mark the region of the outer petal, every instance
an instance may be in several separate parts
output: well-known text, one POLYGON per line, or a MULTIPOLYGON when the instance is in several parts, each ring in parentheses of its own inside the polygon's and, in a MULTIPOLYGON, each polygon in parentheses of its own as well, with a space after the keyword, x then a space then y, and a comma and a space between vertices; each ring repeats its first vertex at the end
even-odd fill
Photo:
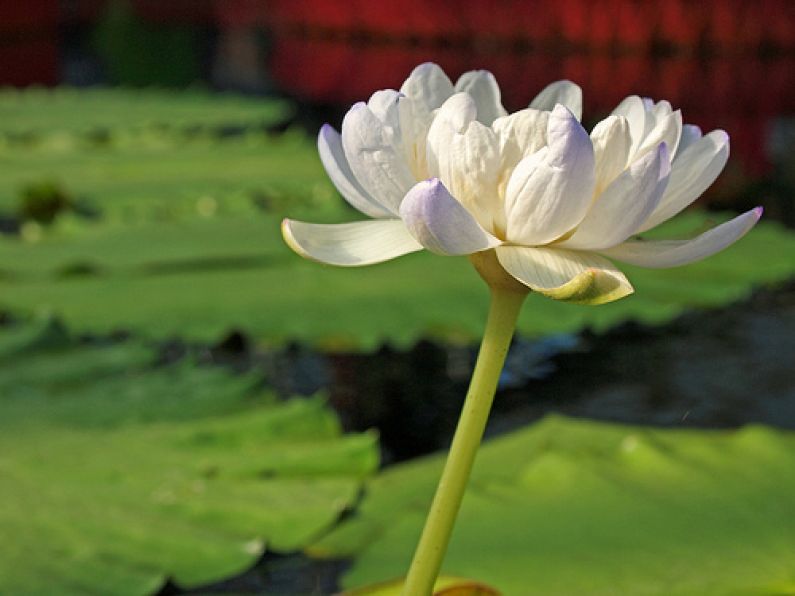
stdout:
POLYGON ((365 214, 375 218, 389 217, 391 213, 364 190, 353 174, 344 153, 340 134, 329 125, 325 123, 319 132, 317 144, 320 158, 333 184, 344 198, 355 208, 365 214))
POLYGON ((594 158, 593 147, 588 135, 573 115, 563 105, 557 105, 550 116, 547 130, 548 146, 537 154, 526 158, 518 164, 507 185, 505 199, 507 222, 506 236, 509 241, 523 245, 541 245, 553 241, 573 228, 583 219, 591 203, 594 186, 594 158))
POLYGON ((648 132, 636 153, 632 155, 630 161, 638 158, 655 149, 661 143, 665 143, 669 149, 670 155, 675 155, 680 139, 682 127, 682 122, 681 111, 677 110, 669 113, 670 109, 668 102, 660 102, 656 108, 660 114, 656 119, 652 128, 648 132), (669 110, 660 110, 659 105, 667 105, 669 110))
POLYGON ((499 144, 494 131, 475 120, 476 110, 473 99, 467 93, 460 93, 451 97, 440 109, 429 130, 427 142, 428 168, 432 176, 438 177, 450 191, 475 217, 484 227, 491 227, 493 215, 498 206, 497 186, 499 173, 499 144))
POLYGON ((550 84, 541 91, 530 103, 529 107, 540 110, 551 111, 557 104, 561 104, 565 106, 573 113, 577 120, 580 120, 582 115, 582 91, 580 87, 574 83, 568 80, 561 80, 550 84))
POLYGON ((414 238, 430 251, 444 255, 465 255, 493 248, 500 244, 499 240, 484 230, 475 219, 447 190, 439 179, 434 178, 417 183, 407 194, 400 207, 400 214, 407 228, 414 238))
POLYGON ((684 124, 682 128, 682 132, 677 150, 674 159, 678 159, 685 149, 703 137, 702 132, 699 126, 688 124, 684 124))
POLYGON ((503 172, 514 167, 521 159, 534 153, 546 145, 546 140, 549 112, 528 108, 497 119, 493 122, 492 127, 499 139, 501 160, 501 168, 503 172))
POLYGON ((399 125, 399 117, 398 102, 404 96, 398 92, 392 89, 383 89, 373 93, 367 102, 367 106, 374 115, 385 125, 394 128, 397 136, 397 140, 401 140, 399 125))
POLYGON ((401 88, 401 93, 405 96, 399 103, 399 111, 400 127, 407 160, 415 181, 427 178, 430 174, 426 161, 426 139, 429 127, 433 117, 433 111, 440 107, 455 91, 448 77, 437 64, 426 63, 416 67, 401 88))
POLYGON ((476 117, 476 107, 473 100, 468 94, 460 93, 452 96, 441 107, 429 128, 426 143, 426 154, 427 166, 430 176, 439 177, 441 164, 445 158, 444 153, 448 151, 455 134, 463 132, 476 117))
POLYGON ((655 118, 659 121, 660 119, 673 113, 673 109, 670 103, 666 100, 662 100, 655 103, 652 102, 651 106, 649 110, 655 118))
POLYGON ((400 88, 400 92, 416 101, 428 113, 442 105, 442 103, 454 93, 454 89, 450 80, 441 68, 436 64, 428 62, 416 67, 400 88))
POLYGON ((497 259, 508 273, 535 291, 555 299, 584 304, 600 304, 616 300, 632 293, 634 289, 625 276, 609 261, 595 254, 547 248, 534 248, 515 246, 501 246, 496 248, 497 259))
POLYGON ((690 145, 678 155, 673 164, 668 186, 657 208, 637 231, 639 233, 650 229, 680 212, 702 194, 717 177, 725 165, 729 154, 729 137, 723 130, 715 130, 690 145))
POLYGON ((595 178, 596 182, 595 193, 600 194, 626 167, 632 140, 627 119, 622 116, 611 115, 597 124, 593 129, 590 136, 594 147, 595 163, 595 178))
POLYGON ((680 241, 651 241, 633 240, 599 252, 620 261, 648 268, 669 268, 691 263, 708 257, 724 249, 738 240, 754 226, 762 215, 762 207, 757 207, 690 240, 680 241))
POLYGON ((392 259, 422 249, 421 245, 411 236, 401 220, 373 220, 340 224, 314 224, 286 219, 282 223, 282 233, 287 244, 295 251, 303 257, 324 263, 341 266, 359 266, 372 264, 392 259))
POLYGON ((670 170, 670 162, 665 143, 659 146, 657 151, 649 153, 637 160, 627 169, 598 197, 590 210, 571 237, 560 243, 561 247, 594 250, 617 245, 627 239, 647 218, 656 207, 666 187, 670 170))
POLYGON ((646 107, 643 100, 637 94, 626 98, 613 110, 612 114, 625 117, 628 123, 632 142, 629 153, 630 159, 637 151, 646 135, 647 129, 647 121, 652 117, 647 115, 646 107))
POLYGON ((496 118, 504 116, 508 113, 501 103, 501 92, 493 74, 485 70, 468 71, 460 76, 455 86, 455 92, 467 92, 474 100, 477 107, 477 120, 489 127, 496 118))
POLYGON ((418 101, 408 97, 402 97, 398 103, 400 127, 405 157, 414 179, 418 180, 428 178, 429 174, 427 163, 427 154, 426 145, 428 130, 433 117, 418 101))
POLYGON ((415 182, 408 165, 398 131, 386 124, 365 104, 360 103, 353 106, 344 118, 342 128, 342 145, 352 172, 363 188, 391 213, 396 215, 400 202, 407 191, 415 182))

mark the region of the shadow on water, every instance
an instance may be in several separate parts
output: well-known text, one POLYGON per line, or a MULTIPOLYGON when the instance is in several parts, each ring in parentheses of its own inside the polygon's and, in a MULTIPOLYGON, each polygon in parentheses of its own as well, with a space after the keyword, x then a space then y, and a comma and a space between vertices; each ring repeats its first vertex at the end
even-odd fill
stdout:
POLYGON ((300 553, 280 554, 267 552, 248 570, 237 576, 226 580, 192 589, 183 589, 168 580, 155 595, 160 596, 223 594, 256 594, 264 596, 282 596, 290 594, 320 595, 337 593, 339 589, 338 578, 350 565, 349 561, 337 560, 322 560, 312 559, 300 553))
MULTIPOLYGON (((778 287, 759 290, 746 300, 721 309, 690 311, 666 326, 652 327, 628 321, 601 335, 585 331, 575 335, 550 336, 536 340, 519 337, 514 340, 499 387, 487 434, 499 434, 533 422, 550 413, 646 425, 715 428, 761 423, 795 429, 795 381, 790 360, 795 352, 795 279, 778 287)), ((261 373, 266 386, 284 398, 326 392, 346 431, 359 431, 374 428, 379 431, 385 465, 443 449, 449 444, 475 361, 477 346, 455 346, 423 340, 404 352, 385 345, 373 353, 320 352, 296 343, 279 350, 260 350, 242 331, 234 331, 214 346, 195 346, 177 340, 161 343, 161 364, 169 363, 191 355, 207 364, 261 373)))

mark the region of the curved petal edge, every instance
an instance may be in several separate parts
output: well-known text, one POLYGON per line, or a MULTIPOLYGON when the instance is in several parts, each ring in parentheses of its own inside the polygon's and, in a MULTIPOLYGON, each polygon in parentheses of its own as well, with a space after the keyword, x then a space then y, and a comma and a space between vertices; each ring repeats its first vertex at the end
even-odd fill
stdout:
POLYGON ((531 108, 548 111, 552 110, 556 104, 561 104, 567 107, 574 115, 578 121, 581 120, 583 100, 581 87, 569 80, 561 80, 549 84, 533 99, 529 106, 531 108))
POLYGON ((744 236, 759 220, 763 212, 763 207, 757 207, 690 240, 649 241, 641 240, 631 240, 609 249, 598 251, 606 256, 630 264, 650 268, 667 268, 681 266, 701 260, 723 250, 744 236))
POLYGON ((470 254, 496 247, 501 241, 486 231, 457 199, 453 197, 438 178, 432 178, 415 185, 406 195, 400 207, 400 214, 409 232, 419 243, 432 252, 444 255, 461 255, 470 254))
POLYGON ((284 218, 281 225, 282 233, 286 243, 297 253, 305 258, 327 264, 342 266, 364 266, 390 260, 423 248, 409 233, 402 221, 398 219, 384 220, 374 220, 337 224, 312 224, 284 218))
POLYGON ((591 253, 553 249, 512 246, 501 246, 496 249, 497 257, 500 263, 510 275, 533 290, 553 299, 580 304, 597 305, 614 301, 633 293, 634 289, 626 277, 607 259, 591 253))
POLYGON ((321 161, 333 184, 347 202, 359 211, 374 218, 390 217, 392 214, 365 191, 353 174, 344 152, 342 145, 341 135, 328 124, 324 124, 318 133, 317 146, 321 161))

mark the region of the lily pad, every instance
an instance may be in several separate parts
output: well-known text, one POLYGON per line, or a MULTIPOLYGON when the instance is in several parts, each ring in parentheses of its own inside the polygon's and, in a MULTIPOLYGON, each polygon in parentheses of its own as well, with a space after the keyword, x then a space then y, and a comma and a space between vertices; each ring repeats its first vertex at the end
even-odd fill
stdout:
POLYGON ((0 209, 7 213, 16 208, 24 187, 44 181, 56 184, 85 205, 96 211, 101 221, 120 222, 128 225, 144 221, 177 221, 191 217, 211 217, 240 211, 244 206, 250 214, 254 204, 258 205, 256 212, 285 208, 288 203, 299 209, 308 205, 318 209, 319 198, 337 206, 337 214, 345 201, 337 197, 322 168, 313 142, 300 133, 286 133, 274 138, 257 131, 237 137, 224 138, 200 137, 189 142, 179 138, 137 136, 113 147, 80 145, 70 136, 53 139, 50 145, 41 147, 0 146, 0 209))
MULTIPOLYGON (((270 215, 240 215, 205 220, 187 219, 178 223, 103 226, 45 238, 35 245, 0 237, 0 308, 20 315, 57 314, 75 329, 100 333, 122 328, 157 338, 179 335, 210 341, 233 328, 244 328, 260 342, 273 343, 295 340, 320 345, 368 350, 385 341, 404 346, 428 335, 461 341, 475 341, 480 336, 487 307, 487 289, 466 259, 420 253, 371 267, 356 269, 334 268, 303 260, 285 247, 278 230, 278 217, 270 215), (88 275, 63 275, 79 266, 88 275)), ((531 295, 520 316, 519 332, 528 336, 577 331, 587 325, 599 331, 627 319, 661 324, 690 308, 718 306, 746 297, 756 285, 785 280, 795 272, 795 235, 775 225, 762 223, 732 248, 700 263, 672 270, 649 270, 625 267, 637 293, 612 304, 586 308, 531 295)), ((674 236, 704 224, 704 215, 692 214, 680 218, 668 230, 674 236)))
POLYGON ((292 108, 287 101, 247 97, 231 94, 221 94, 198 90, 188 91, 171 91, 163 89, 145 89, 99 88, 83 89, 62 87, 54 89, 33 88, 21 90, 7 89, 0 91, 0 139, 7 141, 24 141, 28 144, 65 134, 88 138, 96 143, 110 144, 119 133, 140 135, 149 132, 195 134, 224 127, 250 128, 282 122, 292 114, 292 108))
MULTIPOLYGON (((487 443, 480 454, 443 569, 447 575, 467 574, 507 594, 570 595, 645 594, 674 595, 780 594, 795 592, 795 518, 792 514, 792 496, 795 492, 795 434, 754 425, 737 431, 665 430, 550 417, 536 425, 487 443)), ((313 556, 357 557, 343 584, 352 588, 405 573, 443 462, 440 455, 391 468, 368 483, 366 495, 357 514, 308 550, 313 556)))
MULTIPOLYGON (((314 141, 295 130, 275 137, 262 134, 255 123, 275 119, 285 109, 282 104, 206 94, 124 90, 80 91, 63 89, 0 92, 0 156, 0 219, 14 217, 22 187, 46 180, 94 213, 95 220, 61 212, 51 227, 22 226, 20 236, 0 236, 0 309, 26 318, 55 313, 76 331, 104 333, 119 328, 158 338, 179 335, 212 342, 232 328, 244 329, 262 343, 306 342, 327 347, 368 350, 386 341, 403 347, 426 335, 467 343, 479 339, 486 311, 487 290, 466 259, 417 254, 372 267, 344 270, 305 261, 285 247, 278 227, 282 216, 324 222, 347 221, 360 217, 338 196, 322 168, 314 141), (201 131, 230 124, 245 132, 224 138, 201 131), (106 144, 85 141, 96 128, 109 130, 112 137, 106 144), (13 135, 39 135, 43 142, 11 142, 13 135)), ((795 275, 795 234, 764 221, 736 246, 704 262, 678 269, 659 271, 624 268, 637 291, 632 297, 593 309, 559 303, 531 295, 519 321, 519 332, 531 336, 579 330, 586 325, 600 331, 627 318, 653 323, 665 322, 689 308, 721 305, 745 297, 755 285, 775 283, 795 275)), ((710 215, 693 213, 675 218, 660 234, 678 237, 703 228, 710 215)))
POLYGON ((157 366, 153 349, 132 341, 94 345, 77 343, 51 325, 43 329, 21 328, 0 332, 0 518, 0 533, 7 538, 0 547, 0 575, 4 592, 16 594, 147 594, 169 579, 185 587, 216 581, 245 569, 267 549, 279 552, 295 551, 316 538, 355 502, 363 479, 375 469, 379 457, 373 434, 342 436, 335 416, 319 398, 280 401, 262 392, 259 379, 233 375, 218 367, 204 367, 188 362, 157 366))

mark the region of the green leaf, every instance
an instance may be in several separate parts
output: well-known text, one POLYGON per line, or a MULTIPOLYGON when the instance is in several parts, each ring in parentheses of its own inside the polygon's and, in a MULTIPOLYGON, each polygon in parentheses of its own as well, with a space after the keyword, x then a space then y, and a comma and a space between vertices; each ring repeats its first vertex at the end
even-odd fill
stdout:
MULTIPOLYGON (((285 246, 278 231, 278 216, 196 218, 170 224, 109 225, 46 238, 36 245, 0 237, 0 302, 0 308, 23 315, 58 314, 73 328, 101 333, 121 328, 156 337, 179 335, 210 341, 232 328, 243 328, 261 342, 272 343, 295 340, 327 346, 368 349, 385 340, 406 346, 425 334, 460 341, 474 341, 481 333, 488 300, 486 288, 467 260, 419 253, 373 267, 350 269, 328 267, 301 259, 285 246), (66 275, 82 263, 84 275, 66 275)), ((783 255, 795 254, 795 236, 776 225, 762 223, 735 246, 699 264, 668 270, 625 269, 637 293, 614 303, 592 307, 564 304, 531 294, 520 316, 519 332, 528 336, 578 330, 587 325, 600 331, 629 318, 651 323, 666 322, 689 308, 719 306, 746 297, 756 285, 784 280, 795 272, 795 261, 783 255)), ((679 227, 704 223, 703 215, 682 216, 679 227)))
MULTIPOLYGON (((314 141, 294 131, 276 137, 256 132, 256 122, 271 121, 287 107, 260 100, 187 93, 145 91, 60 89, 0 92, 0 214, 18 213, 21 188, 46 180, 75 201, 95 209, 99 218, 87 221, 74 214, 58 214, 52 227, 29 227, 21 237, 0 236, 0 308, 21 316, 58 315, 73 329, 103 333, 122 328, 159 338, 176 335, 211 341, 232 328, 244 329, 260 342, 277 343, 295 340, 331 347, 370 349, 385 341, 405 346, 426 335, 457 341, 474 341, 480 336, 487 305, 487 290, 466 259, 419 253, 373 267, 345 270, 302 260, 284 245, 278 226, 282 216, 321 222, 340 222, 360 218, 335 192, 320 163, 314 141), (251 132, 224 139, 210 133, 213 126, 238 126, 251 132), (109 131, 107 143, 89 141, 96 128, 109 131)), ((746 297, 756 285, 780 282, 795 274, 795 235, 777 225, 763 222, 734 247, 701 263, 667 271, 624 268, 637 293, 611 304, 585 308, 530 295, 519 322, 519 332, 531 336, 579 330, 586 325, 600 331, 629 318, 660 324, 691 308, 717 306, 746 297)), ((686 235, 705 226, 708 216, 689 212, 658 230, 662 237, 686 235)))
POLYGON ((103 221, 128 225, 151 221, 172 223, 189 218, 268 211, 284 210, 288 204, 298 210, 322 210, 325 204, 334 204, 339 218, 344 201, 337 197, 322 168, 314 144, 302 135, 286 133, 278 137, 269 137, 261 133, 223 139, 199 137, 188 142, 181 138, 139 135, 126 138, 129 132, 113 132, 117 137, 114 147, 82 145, 69 137, 55 137, 48 146, 0 147, 0 210, 8 211, 16 210, 24 187, 44 181, 57 185, 70 195, 97 212, 103 221))
POLYGON ((147 134, 177 134, 184 140, 221 128, 250 128, 278 123, 289 117, 293 111, 290 105, 283 101, 201 91, 171 91, 163 89, 144 89, 100 88, 82 89, 63 87, 54 89, 32 88, 22 90, 6 89, 0 91, 0 143, 23 144, 29 150, 43 144, 73 143, 83 141, 99 146, 110 146, 121 137, 133 135, 140 140, 145 140, 147 134))
POLYGON ((40 331, 23 327, 0 332, 0 534, 8 538, 0 544, 0 575, 4 592, 16 594, 145 594, 156 590, 168 576, 184 587, 215 581, 244 570, 267 549, 282 552, 298 550, 327 528, 355 501, 363 478, 375 469, 378 457, 375 437, 370 434, 341 436, 338 421, 320 398, 279 401, 257 389, 260 380, 186 362, 157 366, 151 349, 132 341, 106 345, 80 344, 63 337, 55 342, 51 324, 40 331))
MULTIPOLYGON (((674 595, 784 594, 795 590, 795 518, 792 514, 792 496, 795 492, 795 433, 754 426, 737 431, 661 430, 550 417, 531 427, 487 443, 481 451, 444 566, 444 574, 474 576, 507 594, 647 594, 674 595)), ((343 583, 351 588, 405 573, 443 462, 439 455, 389 469, 371 481, 357 514, 308 550, 316 556, 356 556, 356 561, 343 583)))

